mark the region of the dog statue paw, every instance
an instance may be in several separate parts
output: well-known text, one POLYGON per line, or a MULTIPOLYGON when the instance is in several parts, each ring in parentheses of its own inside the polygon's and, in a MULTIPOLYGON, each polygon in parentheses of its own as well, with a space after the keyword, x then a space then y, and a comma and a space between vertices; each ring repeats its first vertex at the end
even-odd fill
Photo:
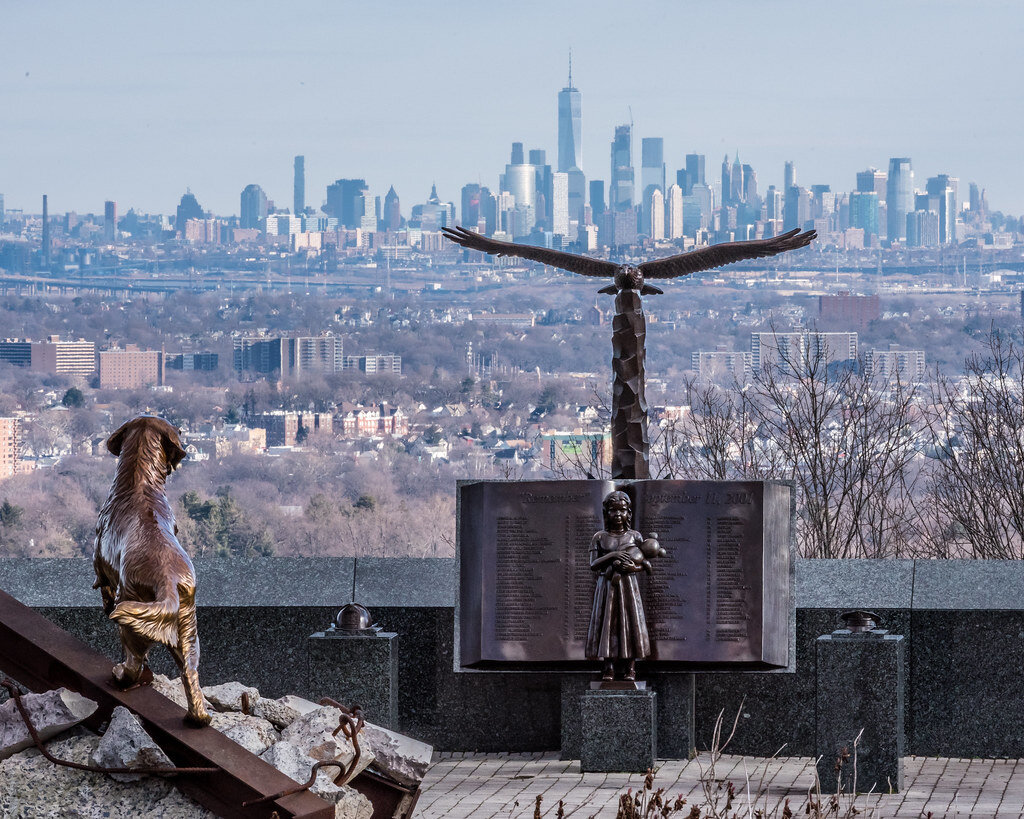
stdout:
POLYGON ((188 712, 184 719, 185 724, 192 727, 202 727, 207 726, 211 723, 212 719, 211 715, 203 708, 197 713, 188 712))

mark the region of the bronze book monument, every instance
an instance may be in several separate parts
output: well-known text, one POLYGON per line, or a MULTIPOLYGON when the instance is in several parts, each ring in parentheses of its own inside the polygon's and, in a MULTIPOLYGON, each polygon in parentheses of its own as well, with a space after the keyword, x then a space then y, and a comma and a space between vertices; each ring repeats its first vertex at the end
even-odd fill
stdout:
POLYGON ((808 246, 817 234, 795 230, 773 238, 720 244, 634 266, 492 239, 459 227, 444 230, 446 238, 466 248, 500 256, 516 256, 580 274, 614 280, 599 292, 614 294, 611 437, 612 447, 611 481, 494 482, 466 483, 459 486, 458 543, 460 578, 457 666, 478 669, 568 668, 590 660, 602 662, 602 680, 611 682, 618 662, 623 681, 635 680, 637 659, 683 670, 741 667, 766 670, 789 666, 792 490, 786 483, 650 481, 648 414, 645 392, 645 319, 641 296, 663 293, 646 280, 674 278, 747 259, 761 258, 808 246), (658 571, 652 571, 651 557, 658 557, 658 571))
POLYGON ((633 652, 633 658, 656 661, 660 667, 691 670, 725 667, 764 670, 787 667, 789 660, 791 486, 773 482, 645 481, 631 482, 583 481, 464 482, 459 487, 458 525, 460 573, 459 658, 462 667, 495 670, 557 669, 582 670, 607 657, 595 652, 588 664, 587 645, 599 580, 589 561, 595 531, 602 529, 602 503, 611 492, 624 491, 631 500, 634 529, 647 535, 654 532, 666 555, 655 558, 653 573, 634 572, 651 645, 645 657, 633 652))

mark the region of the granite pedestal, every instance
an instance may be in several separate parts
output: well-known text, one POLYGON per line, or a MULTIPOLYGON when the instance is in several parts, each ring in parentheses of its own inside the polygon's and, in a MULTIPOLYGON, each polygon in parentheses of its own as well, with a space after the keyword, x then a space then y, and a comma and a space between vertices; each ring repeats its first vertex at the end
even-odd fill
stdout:
POLYGON ((643 772, 654 767, 657 754, 656 695, 653 691, 586 690, 581 697, 580 746, 581 772, 643 772))
POLYGON ((818 638, 816 645, 816 754, 819 758, 818 773, 822 793, 834 793, 839 786, 845 793, 864 792, 888 793, 902 791, 904 743, 905 640, 902 635, 892 635, 881 628, 859 633, 841 629, 818 638), (837 758, 844 755, 844 750, 850 755, 837 767, 837 758))
MULTIPOLYGON (((648 676, 647 686, 657 694, 656 720, 658 741, 658 752, 661 759, 686 759, 692 757, 695 751, 695 674, 660 672, 648 676)), ((561 682, 561 710, 560 759, 573 760, 581 758, 581 702, 583 695, 590 687, 591 675, 563 675, 561 682)))
POLYGON ((398 665, 397 634, 389 632, 348 635, 330 631, 314 633, 307 640, 308 672, 308 689, 314 701, 328 696, 349 707, 360 706, 366 719, 383 727, 398 729, 398 665))

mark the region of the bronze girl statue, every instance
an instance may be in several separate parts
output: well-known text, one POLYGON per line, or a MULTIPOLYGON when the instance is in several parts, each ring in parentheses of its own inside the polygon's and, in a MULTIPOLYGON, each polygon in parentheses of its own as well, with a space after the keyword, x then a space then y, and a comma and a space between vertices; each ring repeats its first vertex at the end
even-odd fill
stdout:
POLYGON ((656 533, 645 540, 639 532, 631 529, 631 502, 626 492, 616 491, 609 494, 603 502, 604 529, 593 536, 590 547, 590 568, 598 574, 585 651, 588 659, 603 660, 602 680, 615 680, 615 660, 625 660, 622 680, 635 681, 635 661, 649 656, 651 651, 649 634, 637 577, 640 571, 651 572, 650 558, 666 555, 665 550, 658 545, 656 533))

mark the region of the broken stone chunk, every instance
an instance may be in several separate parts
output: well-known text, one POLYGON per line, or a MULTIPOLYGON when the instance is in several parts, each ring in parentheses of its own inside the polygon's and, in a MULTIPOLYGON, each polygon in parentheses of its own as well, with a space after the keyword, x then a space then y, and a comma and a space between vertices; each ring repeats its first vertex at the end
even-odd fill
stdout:
MULTIPOLYGON (((332 781, 340 772, 338 768, 328 767, 320 770, 314 784, 310 790, 327 801, 335 805, 335 819, 370 819, 373 810, 372 805, 367 798, 350 787, 337 785, 332 781)), ((262 754, 261 758, 300 784, 304 784, 309 778, 314 760, 289 741, 282 740, 262 754)))
POLYGON ((278 733, 269 722, 255 716, 232 712, 222 713, 215 712, 211 714, 212 720, 212 727, 237 743, 251 753, 258 755, 262 754, 265 750, 278 741, 279 737, 278 733))
MULTIPOLYGON (((97 703, 75 692, 63 688, 36 694, 25 694, 21 699, 40 738, 44 741, 76 725, 91 716, 97 708, 97 703)), ((5 759, 34 744, 14 700, 8 700, 0 706, 0 760, 5 759)))
MULTIPOLYGON (((340 760, 347 766, 354 757, 355 753, 351 744, 340 730, 337 735, 333 735, 333 731, 338 728, 341 711, 331 706, 324 706, 306 714, 296 720, 282 732, 282 740, 287 740, 315 761, 328 760, 340 760)), ((360 772, 374 761, 373 750, 360 740, 361 753, 354 775, 360 772)))
POLYGON ((302 712, 284 702, 284 698, 278 700, 259 698, 252 710, 251 714, 271 722, 277 729, 284 729, 301 716, 302 712))
POLYGON ((246 686, 238 682, 229 682, 218 685, 202 687, 203 696, 213 705, 214 710, 222 712, 234 711, 243 713, 243 695, 248 696, 248 713, 253 713, 252 709, 260 698, 259 691, 255 688, 246 686))
POLYGON ((406 736, 372 724, 366 723, 360 734, 363 743, 371 749, 375 757, 374 768, 400 784, 411 787, 417 787, 422 782, 431 761, 433 748, 429 745, 406 736))
MULTIPOLYGON (((145 730, 135 715, 123 706, 117 706, 112 713, 112 717, 107 729, 89 759, 93 765, 111 768, 129 768, 174 767, 173 763, 145 730)), ((133 782, 141 779, 143 774, 111 773, 111 777, 120 782, 133 782)))

